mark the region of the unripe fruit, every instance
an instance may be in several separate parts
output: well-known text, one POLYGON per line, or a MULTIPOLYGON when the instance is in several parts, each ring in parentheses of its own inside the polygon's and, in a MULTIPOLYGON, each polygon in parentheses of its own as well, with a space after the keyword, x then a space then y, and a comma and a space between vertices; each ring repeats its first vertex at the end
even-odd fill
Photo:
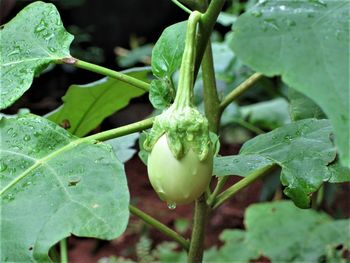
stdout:
POLYGON ((172 205, 181 204, 186 204, 190 203, 196 199, 205 191, 209 184, 212 175, 213 165, 213 154, 209 154, 205 160, 200 161, 198 155, 191 150, 191 149, 179 160, 174 157, 169 147, 166 136, 164 133, 155 144, 148 158, 148 173, 151 184, 161 199, 172 205))

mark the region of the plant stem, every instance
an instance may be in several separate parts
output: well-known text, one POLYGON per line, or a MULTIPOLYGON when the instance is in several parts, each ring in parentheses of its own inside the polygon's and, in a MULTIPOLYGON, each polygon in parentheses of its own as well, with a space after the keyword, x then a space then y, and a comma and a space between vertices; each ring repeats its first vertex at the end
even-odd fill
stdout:
POLYGON ((65 238, 60 241, 60 255, 61 263, 68 263, 68 258, 67 247, 67 243, 66 238, 65 238))
POLYGON ((171 0, 172 2, 184 11, 190 14, 191 14, 192 11, 189 9, 187 7, 177 0, 171 0))
POLYGON ((249 175, 230 187, 226 190, 217 196, 217 197, 214 201, 212 206, 212 210, 217 208, 224 203, 224 202, 232 197, 241 190, 248 186, 256 180, 267 174, 273 170, 273 169, 277 166, 273 164, 260 169, 253 172, 249 175))
MULTIPOLYGON (((209 39, 213 28, 217 18, 225 1, 226 0, 216 0, 211 2, 208 8, 202 16, 197 37, 197 46, 194 79, 196 79, 200 64, 202 64, 203 76, 205 113, 209 123, 209 129, 212 131, 217 132, 220 117, 219 106, 219 102, 216 88, 216 84, 211 47, 209 39)), ((195 207, 192 233, 188 258, 188 263, 198 263, 202 261, 204 248, 205 229, 209 215, 209 208, 206 201, 206 196, 204 193, 200 198, 196 200, 195 207)), ((206 0, 199 1, 205 10, 207 4, 206 0)), ((200 11, 205 11, 201 9, 200 11)))
POLYGON ((258 135, 266 133, 258 127, 257 127, 250 123, 244 120, 237 120, 234 122, 249 130, 253 132, 258 135))
POLYGON ((61 62, 80 68, 110 77, 121 81, 129 84, 137 88, 141 89, 145 91, 149 91, 150 84, 148 84, 148 83, 135 78, 123 73, 106 68, 98 65, 81 60, 73 58, 69 58, 61 60, 61 62))
POLYGON ((190 106, 194 81, 194 68, 196 44, 196 32, 198 22, 203 14, 197 11, 193 11, 189 17, 187 24, 186 38, 185 43, 185 47, 182 59, 179 76, 178 88, 174 102, 175 107, 179 109, 190 106))
POLYGON ((219 177, 217 184, 213 192, 209 197, 207 200, 207 205, 211 208, 217 196, 226 183, 228 179, 228 176, 223 176, 225 177, 219 177))
POLYGON ((195 207, 193 223, 193 227, 188 257, 188 263, 197 263, 202 262, 204 247, 205 230, 207 222, 208 216, 208 207, 205 198, 204 193, 200 198, 196 200, 195 207))
POLYGON ((220 108, 222 112, 232 101, 233 101, 253 86, 256 82, 260 80, 263 76, 261 73, 255 73, 234 89, 223 99, 220 105, 220 108))
POLYGON ((116 128, 102 132, 89 136, 88 136, 83 139, 89 140, 93 140, 104 141, 122 136, 136 132, 144 130, 149 128, 153 126, 154 117, 130 124, 116 128))
POLYGON ((131 213, 139 218, 151 226, 157 229, 180 244, 187 252, 189 248, 189 244, 188 240, 184 239, 181 235, 176 232, 160 222, 149 215, 145 213, 139 209, 131 205, 129 205, 129 209, 131 213))
POLYGON ((205 11, 204 15, 203 15, 199 24, 200 33, 198 35, 198 42, 195 67, 195 78, 197 76, 202 59, 212 32, 218 16, 226 0, 212 0, 207 8, 207 0, 203 0, 201 1, 196 1, 200 4, 198 4, 199 11, 203 12, 205 11))

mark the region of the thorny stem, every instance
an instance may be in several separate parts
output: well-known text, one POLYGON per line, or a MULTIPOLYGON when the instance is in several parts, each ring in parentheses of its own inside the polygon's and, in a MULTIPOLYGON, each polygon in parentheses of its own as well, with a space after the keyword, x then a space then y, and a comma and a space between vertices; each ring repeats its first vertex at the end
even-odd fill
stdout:
POLYGON ((159 231, 163 233, 177 242, 187 251, 189 250, 189 244, 188 240, 185 239, 179 234, 165 225, 139 209, 131 205, 129 205, 129 209, 131 213, 139 218, 151 226, 159 230, 159 231))
POLYGON ((222 112, 233 100, 234 100, 249 89, 264 76, 260 73, 255 73, 234 89, 224 98, 220 104, 220 108, 222 112))
POLYGON ((260 169, 253 172, 249 175, 230 187, 226 190, 217 196, 212 205, 212 209, 216 209, 217 208, 221 205, 227 200, 233 197, 237 193, 241 190, 248 186, 256 180, 267 174, 273 170, 277 166, 273 164, 260 169))
POLYGON ((116 79, 129 84, 135 87, 145 91, 149 91, 150 84, 148 84, 148 83, 135 78, 123 73, 106 68, 98 65, 81 60, 71 57, 70 58, 66 58, 60 61, 66 64, 72 65, 78 68, 80 68, 100 74, 106 76, 116 79))

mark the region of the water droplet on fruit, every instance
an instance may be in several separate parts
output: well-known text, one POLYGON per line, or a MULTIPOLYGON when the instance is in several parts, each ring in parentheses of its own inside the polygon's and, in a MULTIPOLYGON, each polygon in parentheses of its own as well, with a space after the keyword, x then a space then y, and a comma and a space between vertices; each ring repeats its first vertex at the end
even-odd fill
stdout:
POLYGON ((171 202, 167 203, 168 208, 171 210, 177 209, 176 208, 176 203, 174 202, 171 202))

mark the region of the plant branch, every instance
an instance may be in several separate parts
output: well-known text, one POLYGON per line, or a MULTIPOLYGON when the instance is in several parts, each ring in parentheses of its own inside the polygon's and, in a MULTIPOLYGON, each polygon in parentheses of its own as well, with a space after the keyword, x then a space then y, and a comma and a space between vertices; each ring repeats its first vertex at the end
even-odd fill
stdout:
POLYGON ((71 57, 70 58, 66 58, 60 61, 66 64, 72 65, 78 68, 80 68, 93 72, 106 76, 116 79, 129 84, 137 88, 141 89, 145 91, 149 91, 150 84, 148 84, 148 83, 135 78, 123 73, 106 68, 98 65, 81 60, 71 57))
POLYGON ((248 186, 255 181, 265 175, 272 171, 276 166, 277 165, 273 164, 260 169, 253 172, 249 175, 230 187, 226 190, 217 196, 217 197, 214 201, 212 207, 212 209, 216 209, 226 201, 231 198, 237 193, 241 190, 248 186))
POLYGON ((188 240, 187 240, 179 234, 165 225, 149 215, 137 208, 131 205, 129 205, 129 209, 131 213, 139 218, 151 226, 157 229, 164 234, 171 238, 177 242, 187 251, 189 250, 189 244, 188 240))
POLYGON ((208 197, 207 201, 207 205, 210 207, 212 207, 215 200, 226 183, 228 179, 228 176, 223 176, 225 177, 219 177, 218 181, 214 190, 212 194, 208 197))
POLYGON ((184 11, 190 14, 191 14, 192 11, 184 5, 179 1, 177 0, 171 0, 172 2, 184 11))
POLYGON ((68 263, 68 259, 67 246, 67 242, 66 238, 65 238, 60 241, 60 262, 63 263, 68 263))
POLYGON ((205 12, 202 17, 199 26, 198 43, 196 55, 195 72, 195 78, 197 76, 202 59, 212 32, 218 16, 226 0, 212 0, 206 9, 206 1, 201 1, 201 3, 198 7, 200 12, 205 12))
POLYGON ((104 141, 122 136, 129 134, 147 129, 152 127, 154 119, 154 117, 130 124, 116 128, 102 132, 89 136, 88 136, 83 139, 89 140, 93 140, 104 141))
MULTIPOLYGON (((216 82, 211 48, 211 44, 209 40, 212 31, 217 18, 225 1, 226 0, 213 0, 207 9, 207 0, 203 0, 198 2, 204 7, 198 11, 205 12, 202 16, 199 24, 199 28, 197 36, 196 59, 194 77, 195 80, 201 63, 202 65, 203 74, 204 96, 205 111, 209 124, 209 129, 212 131, 217 132, 220 116, 219 105, 219 101, 216 88, 216 82)), ((203 194, 200 198, 196 200, 195 207, 192 233, 188 258, 188 263, 197 263, 202 261, 204 248, 205 231, 209 214, 209 208, 206 201, 206 194, 203 194)))
POLYGON ((205 230, 206 228, 208 216, 208 208, 205 197, 204 193, 200 198, 196 200, 195 205, 194 217, 193 222, 193 227, 188 257, 188 263, 195 263, 202 262, 204 247, 205 230))
POLYGON ((234 122, 251 131, 258 135, 262 134, 266 133, 258 127, 257 127, 250 123, 244 120, 235 120, 234 122))
POLYGON ((220 105, 220 108, 222 112, 232 101, 233 101, 249 89, 264 76, 260 73, 255 73, 234 89, 223 99, 220 105))

